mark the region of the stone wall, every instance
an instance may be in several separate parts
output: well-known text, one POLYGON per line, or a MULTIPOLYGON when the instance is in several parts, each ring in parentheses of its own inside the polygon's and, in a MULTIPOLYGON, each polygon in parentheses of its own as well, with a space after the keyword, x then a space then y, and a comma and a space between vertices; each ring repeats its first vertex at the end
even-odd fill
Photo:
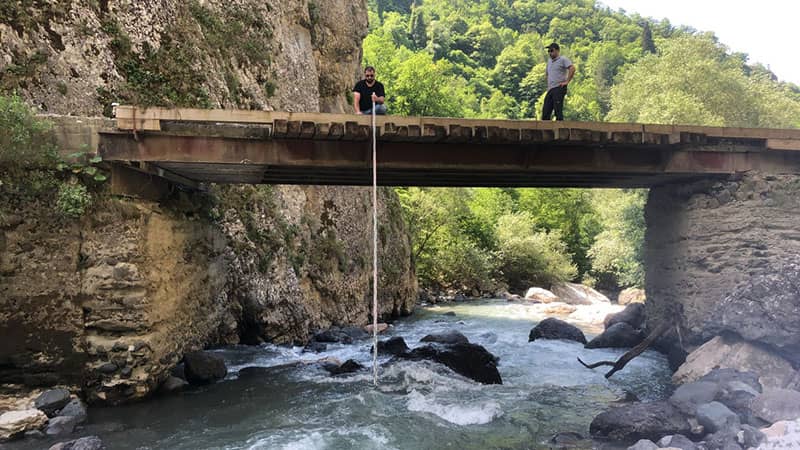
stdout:
POLYGON ((647 226, 645 256, 648 321, 674 320, 680 326, 683 345, 690 348, 701 344, 716 335, 726 333, 735 334, 772 349, 790 358, 796 366, 800 363, 797 351, 800 340, 800 328, 795 319, 800 312, 800 299, 797 275, 797 256, 800 252, 800 178, 793 176, 770 176, 748 174, 736 179, 716 182, 708 181, 652 188, 645 211, 647 226))

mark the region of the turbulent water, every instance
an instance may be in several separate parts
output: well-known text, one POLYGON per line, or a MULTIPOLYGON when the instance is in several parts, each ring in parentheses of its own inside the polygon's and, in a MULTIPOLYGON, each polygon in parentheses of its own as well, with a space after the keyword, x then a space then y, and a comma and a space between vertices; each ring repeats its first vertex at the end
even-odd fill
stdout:
MULTIPOLYGON (((506 449, 551 448, 548 439, 557 432, 577 432, 586 437, 591 419, 631 391, 642 400, 666 397, 670 374, 665 358, 648 350, 609 380, 602 377, 608 367, 589 370, 577 363, 576 356, 586 361, 614 360, 625 350, 586 350, 581 344, 565 341, 527 341, 531 328, 544 317, 535 306, 496 300, 417 309, 413 317, 396 323, 380 339, 401 335, 412 349, 425 334, 455 329, 498 356, 503 385, 482 385, 455 374, 443 366, 431 362, 391 361, 380 357, 379 388, 373 387, 371 370, 343 376, 331 376, 312 361, 325 357, 356 360, 371 367, 371 340, 348 345, 332 344, 324 354, 303 353, 301 348, 239 346, 217 350, 227 361, 230 376, 217 384, 124 407, 90 410, 90 422, 79 435, 99 434, 110 449, 506 449), (443 314, 452 310, 456 316, 443 314)), ((30 441, 17 448, 42 448, 42 440, 35 447, 30 441)), ((581 444, 585 448, 602 445, 588 441, 581 444)), ((576 321, 586 331, 597 331, 576 321)))

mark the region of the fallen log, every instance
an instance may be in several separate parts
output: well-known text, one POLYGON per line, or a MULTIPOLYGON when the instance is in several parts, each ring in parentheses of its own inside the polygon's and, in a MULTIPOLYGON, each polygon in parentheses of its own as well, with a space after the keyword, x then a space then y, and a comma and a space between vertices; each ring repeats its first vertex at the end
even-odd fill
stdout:
POLYGON ((591 364, 587 364, 578 357, 578 361, 586 368, 591 369, 604 365, 613 366, 611 370, 605 374, 605 378, 610 378, 613 374, 622 369, 634 358, 644 352, 649 347, 662 335, 671 328, 671 324, 667 322, 663 322, 647 336, 647 338, 620 357, 616 362, 612 361, 602 361, 591 364))

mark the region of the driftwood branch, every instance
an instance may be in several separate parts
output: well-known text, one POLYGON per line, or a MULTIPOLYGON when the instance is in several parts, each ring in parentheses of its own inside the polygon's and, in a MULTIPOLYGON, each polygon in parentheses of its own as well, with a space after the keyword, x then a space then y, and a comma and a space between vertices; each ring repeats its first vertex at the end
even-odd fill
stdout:
POLYGON ((578 357, 578 361, 585 367, 591 369, 604 365, 613 366, 611 370, 605 374, 605 378, 610 378, 613 374, 622 369, 634 358, 642 353, 648 348, 662 335, 671 328, 671 324, 667 322, 663 322, 647 336, 647 338, 620 357, 616 362, 610 361, 602 361, 591 364, 587 364, 578 357))

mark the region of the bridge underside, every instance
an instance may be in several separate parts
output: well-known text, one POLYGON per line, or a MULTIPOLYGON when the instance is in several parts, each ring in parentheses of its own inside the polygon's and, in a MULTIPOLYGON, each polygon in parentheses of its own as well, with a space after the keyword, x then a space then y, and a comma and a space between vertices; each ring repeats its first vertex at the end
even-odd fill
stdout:
MULTIPOLYGON (((750 171, 773 173, 800 173, 800 134, 795 130, 742 129, 566 122, 508 121, 482 121, 459 119, 384 117, 378 119, 378 181, 380 185, 538 187, 647 187, 670 182, 727 175, 750 171)), ((249 112, 213 112, 197 110, 124 110, 121 118, 118 110, 118 130, 101 133, 100 152, 105 160, 187 185, 207 183, 368 185, 372 183, 372 139, 369 117, 344 115, 249 112), (225 117, 233 122, 218 121, 225 117)))

